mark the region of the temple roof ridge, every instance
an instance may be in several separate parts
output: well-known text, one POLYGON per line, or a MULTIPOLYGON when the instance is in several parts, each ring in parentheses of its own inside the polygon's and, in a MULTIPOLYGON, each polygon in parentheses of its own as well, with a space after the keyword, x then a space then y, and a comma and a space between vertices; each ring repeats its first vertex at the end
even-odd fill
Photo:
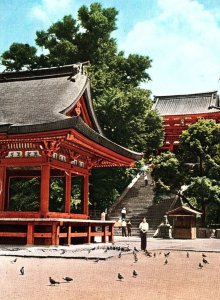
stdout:
POLYGON ((89 63, 90 62, 85 62, 81 63, 79 62, 74 64, 59 66, 43 68, 39 68, 30 70, 10 71, 3 71, 0 75, 0 83, 5 82, 16 81, 33 80, 38 79, 53 78, 65 76, 70 76, 69 80, 73 80, 75 75, 81 74, 85 74, 85 70, 84 66, 88 65, 89 63))
POLYGON ((195 93, 189 93, 177 94, 161 95, 154 95, 154 99, 161 98, 165 99, 168 98, 168 99, 171 98, 177 98, 188 97, 186 98, 195 97, 209 95, 215 94, 219 91, 215 90, 212 90, 214 91, 210 91, 195 93))

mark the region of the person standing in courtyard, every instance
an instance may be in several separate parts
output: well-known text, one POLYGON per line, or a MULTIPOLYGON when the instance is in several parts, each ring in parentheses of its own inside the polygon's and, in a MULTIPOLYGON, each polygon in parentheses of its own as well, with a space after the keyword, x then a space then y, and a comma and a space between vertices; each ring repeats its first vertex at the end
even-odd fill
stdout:
POLYGON ((139 226, 141 239, 141 250, 145 251, 147 248, 147 233, 149 229, 149 225, 146 221, 146 218, 143 218, 143 219, 139 226))
POLYGON ((126 208, 124 207, 121 211, 121 215, 122 219, 125 219, 126 217, 126 208))
POLYGON ((107 214, 103 211, 101 214, 101 221, 105 221, 106 215, 107 214))
POLYGON ((122 225, 121 223, 122 227, 122 236, 125 237, 127 236, 126 231, 127 224, 125 220, 126 219, 122 219, 122 225))
POLYGON ((130 221, 130 219, 127 223, 127 229, 128 237, 131 236, 131 231, 132 225, 130 221))

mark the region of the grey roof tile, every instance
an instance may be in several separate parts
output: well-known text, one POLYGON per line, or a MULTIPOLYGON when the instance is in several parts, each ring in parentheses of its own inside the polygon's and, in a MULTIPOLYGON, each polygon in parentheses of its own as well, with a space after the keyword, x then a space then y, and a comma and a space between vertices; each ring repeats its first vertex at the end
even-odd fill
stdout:
POLYGON ((161 96, 154 96, 155 102, 154 107, 160 115, 164 116, 173 115, 181 115, 202 114, 207 114, 215 112, 220 110, 213 109, 209 110, 209 106, 213 105, 215 106, 219 106, 219 97, 216 90, 212 92, 192 94, 179 95, 161 96))

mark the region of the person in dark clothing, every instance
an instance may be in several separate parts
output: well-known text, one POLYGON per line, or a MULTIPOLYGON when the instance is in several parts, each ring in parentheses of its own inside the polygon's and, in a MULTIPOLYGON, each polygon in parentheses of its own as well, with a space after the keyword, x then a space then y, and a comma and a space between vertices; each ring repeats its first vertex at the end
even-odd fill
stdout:
POLYGON ((127 224, 124 218, 122 221, 122 225, 121 223, 122 227, 122 236, 125 237, 127 236, 126 231, 127 224))
POLYGON ((127 227, 128 237, 131 236, 131 231, 132 225, 130 221, 127 222, 127 227))

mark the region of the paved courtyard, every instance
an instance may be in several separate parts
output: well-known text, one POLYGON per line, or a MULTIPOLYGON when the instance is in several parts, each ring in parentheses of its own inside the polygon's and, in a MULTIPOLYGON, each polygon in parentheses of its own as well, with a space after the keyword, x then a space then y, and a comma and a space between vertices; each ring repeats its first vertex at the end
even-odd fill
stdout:
POLYGON ((0 286, 1 290, 0 299, 45 300, 50 299, 79 300, 83 299, 106 300, 110 299, 137 300, 166 300, 171 299, 184 300, 188 299, 193 300, 220 300, 220 288, 219 290, 220 274, 219 270, 220 264, 220 239, 172 240, 148 238, 148 250, 152 253, 151 257, 146 256, 142 251, 135 251, 137 260, 133 254, 134 248, 140 249, 140 237, 127 238, 115 237, 115 244, 107 243, 108 244, 99 243, 69 246, 49 246, 45 247, 39 246, 26 247, 18 246, 0 246, 0 286), (54 286, 49 283, 49 276, 60 283, 54 286), (74 279, 69 284, 63 278, 68 276, 74 279), (203 262, 202 253, 206 256, 207 264, 203 262), (125 278, 118 280, 118 272, 125 278), (164 254, 170 252, 167 262, 164 254), (24 276, 19 272, 24 266, 24 276), (139 274, 133 277, 134 270, 139 274), (198 267, 201 262, 202 267, 198 267))

